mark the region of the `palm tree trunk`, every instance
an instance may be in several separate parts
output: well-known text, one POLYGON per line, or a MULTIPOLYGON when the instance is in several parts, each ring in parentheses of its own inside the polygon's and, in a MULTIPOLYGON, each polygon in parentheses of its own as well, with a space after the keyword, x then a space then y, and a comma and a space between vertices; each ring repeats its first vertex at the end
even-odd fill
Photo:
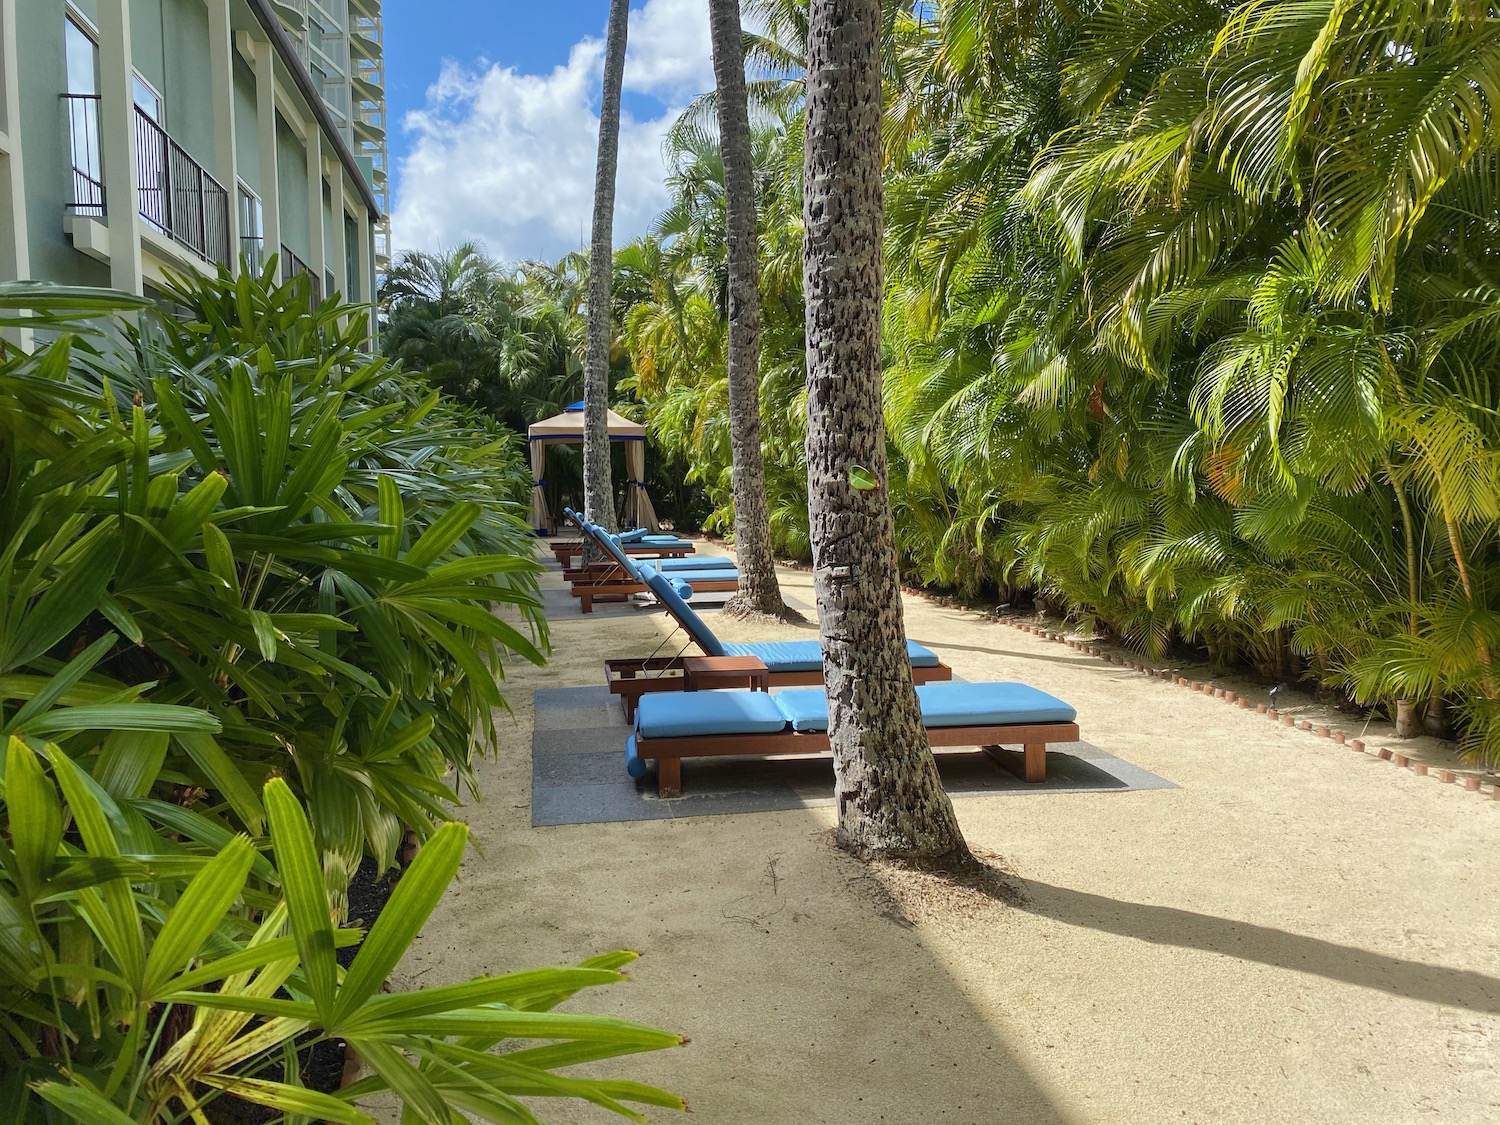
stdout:
POLYGON ((809 406, 807 445, 810 529, 836 785, 839 843, 855 852, 955 863, 968 860, 968 851, 933 760, 914 691, 905 642, 892 520, 885 487, 887 472, 881 390, 880 343, 882 287, 881 94, 879 67, 880 0, 811 0, 807 73, 804 217, 804 254, 809 406), (876 486, 855 488, 854 471, 873 478, 876 486))
POLYGON ((739 0, 710 0, 709 8, 726 201, 728 288, 728 387, 739 589, 725 609, 738 616, 764 615, 782 619, 801 619, 783 601, 774 567, 762 455, 758 392, 761 324, 758 285, 758 234, 739 0))
MULTIPOLYGON (((585 365, 583 467, 585 516, 610 531, 617 530, 611 472, 608 420, 613 220, 618 154, 620 100, 626 51, 629 0, 611 0, 604 65, 589 271, 587 341, 585 365)), ((592 561, 586 546, 585 562, 592 561)))

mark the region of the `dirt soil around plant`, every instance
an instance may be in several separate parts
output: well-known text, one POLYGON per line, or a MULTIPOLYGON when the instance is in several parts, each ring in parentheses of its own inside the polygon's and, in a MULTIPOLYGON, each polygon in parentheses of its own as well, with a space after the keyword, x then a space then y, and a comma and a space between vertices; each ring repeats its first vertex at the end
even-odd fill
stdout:
MULTIPOLYGON (((1435 740, 1395 743, 1388 727, 1356 721, 1292 694, 1283 709, 1434 764, 1428 777, 963 610, 909 597, 906 627, 969 680, 1023 680, 1073 703, 1088 742, 1177 784, 1177 789, 1129 792, 1001 794, 955 801, 966 839, 998 872, 970 887, 847 856, 832 845, 833 809, 532 829, 529 808, 533 689, 601 684, 603 655, 645 655, 668 627, 658 612, 563 613, 552 621, 553 661, 544 671, 512 664, 503 687, 513 707, 497 757, 481 766, 486 799, 463 810, 476 842, 461 875, 391 983, 417 989, 626 948, 642 952, 628 983, 581 996, 568 1006, 672 1028, 691 1037, 688 1047, 600 1064, 593 1072, 654 1082, 686 1097, 697 1125, 961 1125, 1190 1122, 1473 1123, 1500 1121, 1500 807, 1487 774, 1478 794, 1435 776, 1458 760, 1435 740)), ((712 625, 728 640, 814 637, 815 627, 736 623, 715 614, 712 625)), ((619 1120, 587 1106, 546 1102, 536 1108, 549 1123, 619 1120)), ((784 570, 786 593, 810 610, 811 574, 784 570)), ((1267 685, 1220 681, 1259 700, 1267 685)))

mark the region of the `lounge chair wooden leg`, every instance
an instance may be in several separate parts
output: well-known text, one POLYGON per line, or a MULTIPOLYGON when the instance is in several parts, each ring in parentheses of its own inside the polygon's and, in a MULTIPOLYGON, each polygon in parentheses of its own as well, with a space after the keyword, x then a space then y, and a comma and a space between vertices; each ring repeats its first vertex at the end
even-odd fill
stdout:
POLYGON ((657 759, 657 782, 658 798, 675 798, 681 796, 681 758, 657 759))
POLYGON ((1029 743, 1024 745, 1024 762, 1023 779, 1029 783, 1039 783, 1045 781, 1046 773, 1046 745, 1041 743, 1029 743))
POLYGON ((1020 776, 1027 783, 1040 783, 1046 780, 1046 744, 1040 743, 1024 744, 1024 750, 1022 755, 998 745, 986 745, 981 747, 982 751, 1004 769, 1020 776))
POLYGON ((586 591, 579 594, 581 610, 582 614, 588 614, 592 612, 592 607, 593 597, 591 593, 586 591))

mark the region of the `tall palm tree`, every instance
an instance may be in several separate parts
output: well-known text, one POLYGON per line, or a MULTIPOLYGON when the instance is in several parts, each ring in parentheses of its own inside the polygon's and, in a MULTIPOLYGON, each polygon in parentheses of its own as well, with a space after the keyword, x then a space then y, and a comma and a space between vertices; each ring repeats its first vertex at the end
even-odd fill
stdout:
POLYGON ((613 532, 617 527, 611 473, 608 419, 611 312, 610 286, 612 269, 614 197, 618 155, 620 102, 627 42, 629 0, 611 0, 604 64, 589 271, 587 351, 585 361, 585 404, 583 456, 585 514, 587 518, 613 532))
POLYGON ((758 280, 759 249, 751 133, 748 116, 739 0, 709 0, 720 140, 726 193, 728 297, 728 383, 736 539, 740 586, 725 611, 741 616, 760 615, 783 619, 801 618, 785 604, 777 581, 771 543, 762 450, 759 396, 761 319, 758 280))
POLYGON ((910 672, 903 620, 892 517, 885 489, 887 474, 881 379, 882 254, 880 0, 811 0, 808 56, 804 202, 808 396, 807 460, 814 574, 835 770, 840 843, 854 852, 960 863, 969 854, 929 748, 910 672))

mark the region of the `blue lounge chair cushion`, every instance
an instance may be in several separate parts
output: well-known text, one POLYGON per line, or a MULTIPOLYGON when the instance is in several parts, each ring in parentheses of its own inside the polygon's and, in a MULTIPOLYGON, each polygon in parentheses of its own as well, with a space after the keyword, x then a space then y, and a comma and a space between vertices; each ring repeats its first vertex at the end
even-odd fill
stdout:
POLYGON ((620 545, 608 536, 602 536, 598 539, 606 550, 627 575, 638 581, 644 582, 645 578, 642 569, 642 565, 625 554, 620 545))
POLYGON ((700 571, 691 570, 671 572, 665 575, 669 582, 676 580, 681 580, 693 584, 709 582, 717 582, 738 581, 738 571, 731 569, 711 569, 700 571))
MULTIPOLYGON (((1017 683, 969 683, 940 682, 921 685, 915 688, 926 727, 995 726, 1031 723, 1072 722, 1076 717, 1076 710, 1059 699, 1028 685, 1017 683)), ((828 730, 827 698, 822 688, 782 690, 773 697, 793 730, 807 732, 828 730)))
POLYGON ((616 537, 619 542, 624 543, 633 543, 643 539, 648 535, 647 529, 643 528, 638 528, 623 532, 616 537))
POLYGON ((631 734, 627 740, 626 755, 626 767, 628 775, 636 780, 645 776, 646 770, 646 764, 639 756, 635 735, 631 734))
POLYGON ((669 580, 673 589, 684 602, 689 601, 693 595, 693 588, 689 582, 677 578, 673 578, 669 580))
POLYGON ((660 571, 669 574, 676 570, 737 569, 737 563, 731 558, 712 556, 694 556, 653 560, 651 565, 660 571))
MULTIPOLYGON (((813 640, 734 643, 724 645, 724 655, 759 657, 771 672, 816 671, 822 669, 822 655, 820 642, 813 640)), ((908 641, 908 654, 914 667, 933 667, 939 663, 937 655, 919 644, 908 641)))
POLYGON ((706 655, 715 656, 726 656, 725 648, 705 622, 675 591, 667 578, 649 566, 642 566, 640 569, 646 584, 706 655))
POLYGON ((637 705, 636 732, 647 738, 685 737, 698 735, 769 734, 785 731, 787 720, 774 697, 764 692, 748 691, 705 691, 701 692, 664 692, 643 695, 637 705))

